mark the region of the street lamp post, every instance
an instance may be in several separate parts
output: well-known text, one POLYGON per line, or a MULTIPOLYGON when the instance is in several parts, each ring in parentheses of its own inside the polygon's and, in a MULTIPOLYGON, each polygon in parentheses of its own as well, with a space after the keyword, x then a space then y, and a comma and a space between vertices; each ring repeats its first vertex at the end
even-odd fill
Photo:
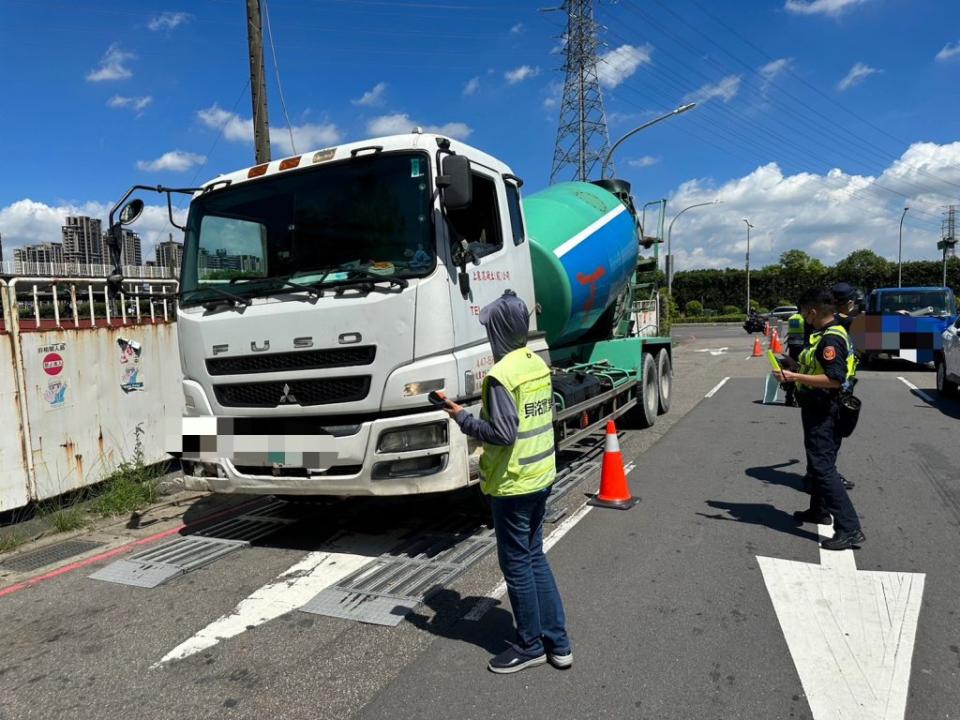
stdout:
POLYGON ((905 206, 900 221, 899 232, 898 255, 898 288, 902 286, 902 231, 904 218, 910 206, 905 206))
POLYGON ((751 310, 750 297, 750 230, 754 227, 745 217, 742 221, 746 224, 747 230, 746 270, 746 282, 747 304, 746 312, 748 316, 751 310))
POLYGON ((673 261, 672 254, 672 228, 675 221, 685 212, 693 208, 711 205, 719 204, 723 201, 714 200, 713 201, 694 204, 684 208, 675 215, 668 226, 667 241, 667 253, 666 266, 667 275, 668 293, 672 294, 673 261))
POLYGON ((608 152, 602 166, 601 175, 601 179, 607 178, 607 170, 614 152, 620 144, 633 135, 647 128, 668 118, 682 113, 694 108, 697 103, 690 103, 682 105, 667 113, 635 128, 624 135, 616 141, 608 152))

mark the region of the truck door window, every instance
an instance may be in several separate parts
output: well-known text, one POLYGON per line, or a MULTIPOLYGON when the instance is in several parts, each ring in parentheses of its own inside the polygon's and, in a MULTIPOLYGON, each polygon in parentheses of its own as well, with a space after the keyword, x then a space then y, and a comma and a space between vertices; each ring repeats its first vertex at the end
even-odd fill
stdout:
POLYGON ((509 181, 506 185, 506 193, 508 208, 512 230, 514 245, 519 245, 524 242, 525 236, 521 209, 519 188, 509 181))
POLYGON ((470 248, 478 258, 491 254, 502 248, 503 244, 500 228, 500 218, 498 209, 495 182, 486 176, 473 173, 473 201, 468 208, 448 212, 447 217, 456 242, 465 239, 468 243, 470 248))

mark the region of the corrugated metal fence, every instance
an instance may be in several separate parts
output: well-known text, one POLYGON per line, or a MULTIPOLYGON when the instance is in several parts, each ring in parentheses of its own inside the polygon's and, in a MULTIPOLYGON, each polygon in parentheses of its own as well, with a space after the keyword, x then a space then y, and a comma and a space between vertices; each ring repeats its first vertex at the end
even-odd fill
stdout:
POLYGON ((134 455, 136 427, 140 426, 143 457, 148 464, 166 458, 164 417, 179 417, 183 401, 175 324, 176 280, 126 281, 118 299, 108 297, 105 279, 77 278, 18 277, 0 281, 4 320, 0 327, 0 512, 97 483, 134 455))

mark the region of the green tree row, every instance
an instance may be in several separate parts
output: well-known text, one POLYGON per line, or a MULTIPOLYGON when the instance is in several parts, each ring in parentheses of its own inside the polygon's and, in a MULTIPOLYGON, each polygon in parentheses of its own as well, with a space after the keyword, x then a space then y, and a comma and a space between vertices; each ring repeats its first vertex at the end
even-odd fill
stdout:
MULTIPOLYGON (((876 288, 897 286, 897 263, 885 259, 868 249, 855 251, 831 267, 799 250, 790 250, 783 253, 778 264, 751 271, 751 305, 769 309, 782 304, 795 304, 802 293, 810 287, 831 285, 842 280, 867 293, 876 288)), ((733 307, 744 313, 746 298, 746 273, 741 269, 721 270, 696 270, 675 272, 673 282, 673 294, 677 307, 686 309, 689 303, 699 303, 699 309, 726 313, 733 307)), ((940 286, 942 282, 942 261, 912 261, 902 263, 903 286, 940 286)), ((960 287, 960 258, 950 258, 947 264, 947 285, 957 291, 960 287)))

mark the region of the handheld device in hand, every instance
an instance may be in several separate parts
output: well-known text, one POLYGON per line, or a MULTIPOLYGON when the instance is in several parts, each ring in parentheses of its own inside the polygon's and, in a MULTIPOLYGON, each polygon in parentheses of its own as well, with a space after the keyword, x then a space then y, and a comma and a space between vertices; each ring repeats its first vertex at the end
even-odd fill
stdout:
POLYGON ((781 367, 779 362, 776 356, 773 352, 768 350, 767 353, 767 358, 773 370, 777 372, 781 372, 781 367))
POLYGON ((435 391, 431 391, 428 395, 428 400, 434 405, 438 407, 446 407, 448 402, 435 391))

